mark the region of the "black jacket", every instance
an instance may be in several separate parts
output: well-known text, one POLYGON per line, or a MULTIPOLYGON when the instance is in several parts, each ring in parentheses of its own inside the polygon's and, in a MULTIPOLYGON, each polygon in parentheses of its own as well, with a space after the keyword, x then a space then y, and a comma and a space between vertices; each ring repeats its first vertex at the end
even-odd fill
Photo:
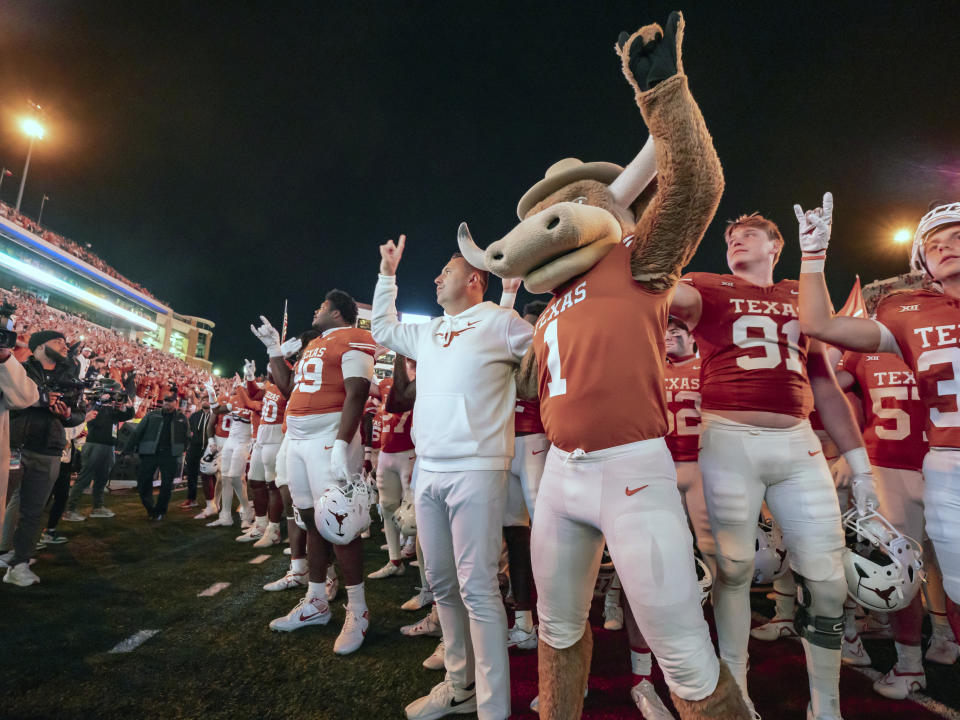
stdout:
POLYGON ((122 410, 111 407, 103 407, 97 410, 97 417, 87 422, 87 442, 115 446, 117 441, 115 430, 116 425, 132 418, 134 414, 132 406, 122 410))
MULTIPOLYGON (((73 427, 83 423, 85 414, 77 408, 72 408, 70 418, 64 418, 50 410, 49 405, 37 405, 20 410, 10 410, 10 449, 23 449, 50 456, 60 456, 66 444, 65 427, 73 427)), ((51 380, 77 381, 72 363, 58 363, 52 371, 45 370, 40 362, 34 357, 30 357, 22 364, 27 375, 40 389, 51 380)))
MULTIPOLYGON (((156 454, 163 425, 163 414, 160 409, 147 414, 138 424, 131 445, 140 455, 156 454)), ((177 458, 184 453, 188 435, 187 419, 181 412, 175 411, 171 420, 170 454, 177 458)))
POLYGON ((208 421, 212 411, 199 409, 192 413, 188 419, 189 431, 188 448, 188 452, 192 454, 201 454, 204 450, 207 444, 209 437, 207 430, 208 421))

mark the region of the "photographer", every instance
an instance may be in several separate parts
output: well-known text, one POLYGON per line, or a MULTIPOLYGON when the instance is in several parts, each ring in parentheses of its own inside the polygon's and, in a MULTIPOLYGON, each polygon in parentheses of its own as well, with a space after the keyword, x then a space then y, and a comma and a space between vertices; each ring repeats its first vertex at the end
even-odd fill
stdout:
POLYGON ((88 435, 81 454, 81 468, 77 480, 70 493, 63 519, 72 522, 84 521, 86 517, 76 511, 82 495, 93 482, 93 507, 89 517, 96 518, 110 518, 116 514, 104 506, 104 491, 114 464, 118 425, 133 417, 134 411, 123 389, 112 380, 104 379, 94 389, 96 399, 87 408, 94 416, 87 420, 88 435))
POLYGON ((139 423, 130 444, 141 455, 138 473, 138 491, 149 518, 155 521, 161 520, 167 509, 178 461, 185 451, 188 434, 188 425, 185 416, 177 410, 177 395, 169 393, 164 396, 161 410, 148 413, 139 423), (153 500, 153 475, 159 469, 161 478, 161 483, 156 505, 153 500))
POLYGON ((40 581, 30 569, 29 561, 33 554, 43 525, 43 509, 57 478, 60 467, 60 456, 66 444, 65 427, 74 427, 84 422, 84 414, 77 406, 80 399, 79 384, 75 375, 75 364, 67 359, 67 346, 63 333, 46 330, 32 334, 27 345, 33 354, 23 365, 26 374, 38 389, 39 399, 33 406, 11 412, 10 447, 20 449, 21 463, 21 481, 19 491, 19 521, 13 535, 13 551, 0 558, 9 567, 3 581, 25 587, 40 581))

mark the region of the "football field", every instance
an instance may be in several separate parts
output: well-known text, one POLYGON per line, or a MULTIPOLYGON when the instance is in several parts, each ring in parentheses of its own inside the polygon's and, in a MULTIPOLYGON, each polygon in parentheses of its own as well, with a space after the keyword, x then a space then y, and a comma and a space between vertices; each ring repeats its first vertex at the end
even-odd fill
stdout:
MULTIPOLYGON (((364 646, 351 656, 334 656, 331 649, 343 619, 344 592, 334 601, 331 625, 282 634, 268 631, 268 621, 287 612, 301 596, 300 590, 266 593, 261 585, 282 575, 289 562, 279 547, 263 552, 234 541, 240 527, 211 529, 174 506, 185 497, 182 491, 174 493, 170 514, 158 525, 147 523, 136 494, 114 494, 109 500, 118 517, 60 524, 70 542, 39 550, 34 568, 42 584, 26 589, 0 584, 0 718, 220 718, 238 720, 261 718, 401 718, 403 707, 442 679, 442 672, 424 670, 420 663, 435 649, 436 638, 406 638, 398 629, 424 615, 398 609, 419 584, 416 568, 408 568, 405 576, 366 582, 371 624, 364 646)), ((845 668, 842 681, 845 720, 960 718, 960 667, 927 666, 928 689, 919 702, 890 702, 872 693, 868 676, 845 668)), ((751 641, 751 692, 764 720, 802 720, 807 696, 805 670, 799 643, 788 641, 766 644, 751 641)), ((605 632, 595 612, 595 653, 585 718, 640 718, 629 697, 631 675, 625 632, 605 632)), ((511 655, 514 716, 536 717, 526 708, 536 692, 536 651, 524 651, 511 655)), ((891 641, 866 641, 876 669, 887 671, 894 659, 891 641)), ((383 565, 382 534, 376 530, 367 545, 366 573, 383 565)), ((772 605, 755 592, 754 610, 768 616, 772 605)))

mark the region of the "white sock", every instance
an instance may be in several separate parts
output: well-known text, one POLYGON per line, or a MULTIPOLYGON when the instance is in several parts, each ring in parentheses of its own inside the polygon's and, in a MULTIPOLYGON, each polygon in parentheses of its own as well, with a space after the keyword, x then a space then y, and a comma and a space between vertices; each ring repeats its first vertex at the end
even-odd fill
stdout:
POLYGON ((335 580, 337 577, 335 568, 333 564, 328 565, 327 574, 327 580, 335 580))
POLYGON ((841 665, 841 651, 829 649, 814 645, 805 639, 801 641, 805 652, 812 708, 814 717, 841 717, 839 701, 839 677, 841 665))
POLYGON ((255 525, 258 529, 262 530, 266 528, 268 523, 267 516, 255 516, 255 525))
POLYGON ((325 585, 323 582, 315 582, 309 581, 308 586, 307 599, 313 599, 317 598, 326 600, 325 585))
POLYGON ((267 525, 267 531, 271 533, 279 533, 280 529, 280 523, 268 522, 267 525))
POLYGON ((364 585, 365 584, 361 583, 353 586, 346 586, 348 601, 348 607, 356 613, 361 613, 368 608, 365 602, 364 585))
POLYGON ((528 610, 519 610, 515 612, 515 626, 518 627, 527 632, 531 632, 533 628, 532 615, 532 611, 528 610))
POLYGON ((294 574, 304 574, 307 570, 307 562, 306 558, 291 558, 291 569, 294 574))
POLYGON ((632 671, 635 676, 649 677, 652 672, 652 655, 650 651, 638 652, 631 649, 630 655, 632 671))
POLYGON ((615 573, 605 597, 605 604, 610 605, 619 606, 620 602, 621 588, 619 578, 615 573))
POLYGON ((923 672, 921 649, 921 645, 906 645, 896 642, 895 645, 898 658, 896 665, 902 672, 923 672))

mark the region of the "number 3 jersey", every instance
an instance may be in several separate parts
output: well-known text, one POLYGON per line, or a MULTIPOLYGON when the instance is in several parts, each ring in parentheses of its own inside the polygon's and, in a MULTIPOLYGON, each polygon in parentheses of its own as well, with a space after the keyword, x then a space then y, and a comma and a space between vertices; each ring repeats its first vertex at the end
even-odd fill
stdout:
POLYGON ((701 316, 693 332, 701 356, 702 370, 701 378, 702 410, 761 411, 807 418, 813 408, 813 397, 806 368, 809 339, 800 332, 797 308, 799 283, 794 280, 783 280, 768 287, 760 287, 733 275, 695 272, 684 276, 681 280, 697 289, 702 299, 701 316))
POLYGON ((627 236, 591 269, 554 291, 555 295, 535 325, 533 344, 539 375, 540 415, 549 441, 568 453, 578 449, 589 452, 664 436, 667 430, 666 403, 664 391, 665 335, 671 292, 650 292, 633 280, 629 267, 634 236, 627 236))
POLYGON ((914 372, 921 400, 929 412, 926 421, 927 437, 930 447, 960 449, 960 329, 960 301, 938 292, 926 290, 916 290, 892 294, 882 300, 877 307, 876 319, 890 331, 896 340, 905 363, 914 372))

